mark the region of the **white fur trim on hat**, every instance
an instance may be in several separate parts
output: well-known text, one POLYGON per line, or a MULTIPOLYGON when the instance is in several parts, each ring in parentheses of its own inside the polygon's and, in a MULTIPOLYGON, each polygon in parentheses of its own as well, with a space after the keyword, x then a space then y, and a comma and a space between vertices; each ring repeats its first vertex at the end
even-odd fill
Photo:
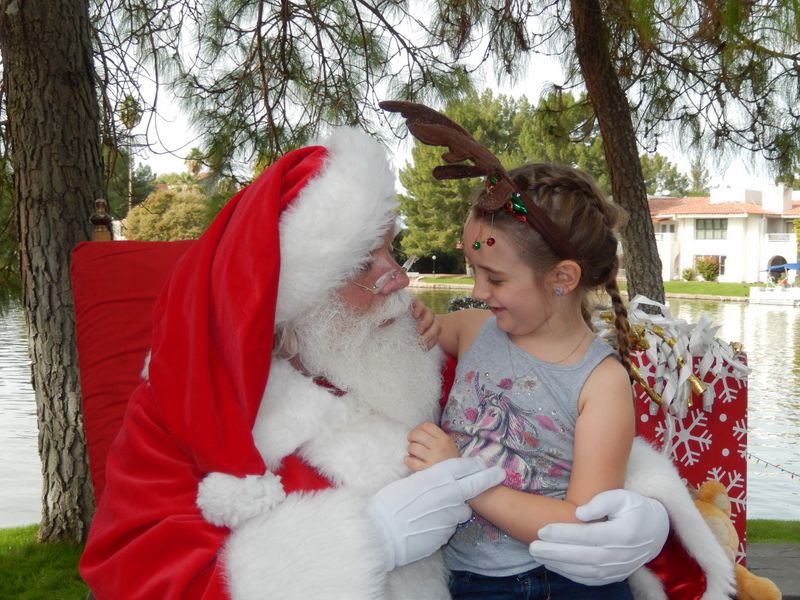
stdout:
POLYGON ((320 144, 328 149, 328 154, 318 175, 307 184, 283 214, 280 221, 281 266, 275 320, 277 324, 293 320, 334 290, 342 286, 365 265, 371 252, 381 245, 383 236, 393 226, 396 204, 395 179, 383 146, 363 132, 353 128, 339 128, 320 144))

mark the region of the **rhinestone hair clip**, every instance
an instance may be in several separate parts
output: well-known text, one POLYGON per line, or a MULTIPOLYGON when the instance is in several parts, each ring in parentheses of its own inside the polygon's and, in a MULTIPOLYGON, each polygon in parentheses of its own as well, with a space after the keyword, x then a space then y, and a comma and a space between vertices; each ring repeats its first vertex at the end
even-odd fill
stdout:
POLYGON ((463 128, 444 115, 422 104, 400 101, 383 101, 378 104, 384 111, 400 113, 405 119, 408 129, 422 143, 433 146, 443 146, 450 149, 441 156, 447 164, 433 168, 433 176, 438 180, 483 177, 487 192, 479 197, 476 206, 490 214, 502 209, 511 213, 516 219, 527 223, 539 233, 561 259, 573 258, 575 254, 568 240, 562 231, 539 206, 535 204, 525 191, 516 185, 496 157, 487 149, 479 143, 463 128), (455 164, 470 160, 473 164, 455 164))

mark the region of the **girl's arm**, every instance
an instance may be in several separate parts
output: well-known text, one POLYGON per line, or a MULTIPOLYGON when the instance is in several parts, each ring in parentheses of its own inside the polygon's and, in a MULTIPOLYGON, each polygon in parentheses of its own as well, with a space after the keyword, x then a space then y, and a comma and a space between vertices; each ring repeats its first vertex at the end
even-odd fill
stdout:
POLYGON ((477 309, 465 309, 437 316, 441 329, 439 337, 439 344, 446 354, 456 357, 460 357, 472 344, 482 325, 491 314, 488 310, 477 309))
MULTIPOLYGON (((494 487, 469 502, 474 511, 513 537, 525 543, 535 540, 539 529, 550 522, 579 522, 575 517, 576 507, 587 502, 600 491, 622 487, 629 453, 634 433, 635 423, 631 387, 626 373, 618 361, 610 357, 601 363, 588 379, 580 398, 579 414, 575 433, 573 466, 565 501, 502 486, 494 487)), ((409 434, 409 456, 405 463, 411 468, 417 470, 452 455, 455 445, 446 433, 429 423, 419 427, 409 434)))
POLYGON ((578 522, 575 516, 575 508, 587 502, 596 494, 603 491, 622 487, 635 427, 635 419, 631 386, 626 371, 615 358, 609 357, 598 366, 587 381, 579 399, 579 416, 576 424, 572 470, 565 501, 500 486, 489 490, 470 503, 474 511, 513 537, 527 544, 537 539, 538 529, 551 522, 578 522))

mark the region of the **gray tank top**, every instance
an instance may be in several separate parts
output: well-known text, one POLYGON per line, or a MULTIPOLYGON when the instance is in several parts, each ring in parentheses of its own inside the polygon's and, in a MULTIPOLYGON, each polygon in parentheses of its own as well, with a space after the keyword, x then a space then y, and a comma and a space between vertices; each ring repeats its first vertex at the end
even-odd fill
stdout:
MULTIPOLYGON (((565 497, 572 466, 573 444, 579 395, 588 377, 601 361, 616 352, 607 343, 596 337, 578 364, 565 366, 546 363, 533 357, 512 343, 491 316, 482 327, 474 343, 459 360, 453 385, 442 418, 442 428, 452 434, 463 456, 480 456, 490 465, 501 465, 506 471, 505 486, 561 499, 565 497)), ((460 526, 443 551, 447 565, 451 570, 464 570, 490 576, 505 576, 521 573, 539 566, 529 554, 527 545, 509 536, 481 517, 476 515, 460 526)))

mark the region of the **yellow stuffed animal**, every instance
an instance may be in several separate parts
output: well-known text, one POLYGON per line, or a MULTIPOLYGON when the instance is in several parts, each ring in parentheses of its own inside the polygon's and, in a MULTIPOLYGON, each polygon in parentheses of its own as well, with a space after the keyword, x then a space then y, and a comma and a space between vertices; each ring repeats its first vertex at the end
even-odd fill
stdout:
MULTIPOLYGON (((735 562, 738 549, 739 539, 735 528, 731 520, 731 504, 725 486, 717 480, 708 480, 701 485, 694 494, 694 502, 700 512, 731 561, 735 562)), ((755 575, 740 564, 735 563, 735 568, 737 587, 737 600, 780 600, 783 596, 776 585, 769 579, 755 575)))

